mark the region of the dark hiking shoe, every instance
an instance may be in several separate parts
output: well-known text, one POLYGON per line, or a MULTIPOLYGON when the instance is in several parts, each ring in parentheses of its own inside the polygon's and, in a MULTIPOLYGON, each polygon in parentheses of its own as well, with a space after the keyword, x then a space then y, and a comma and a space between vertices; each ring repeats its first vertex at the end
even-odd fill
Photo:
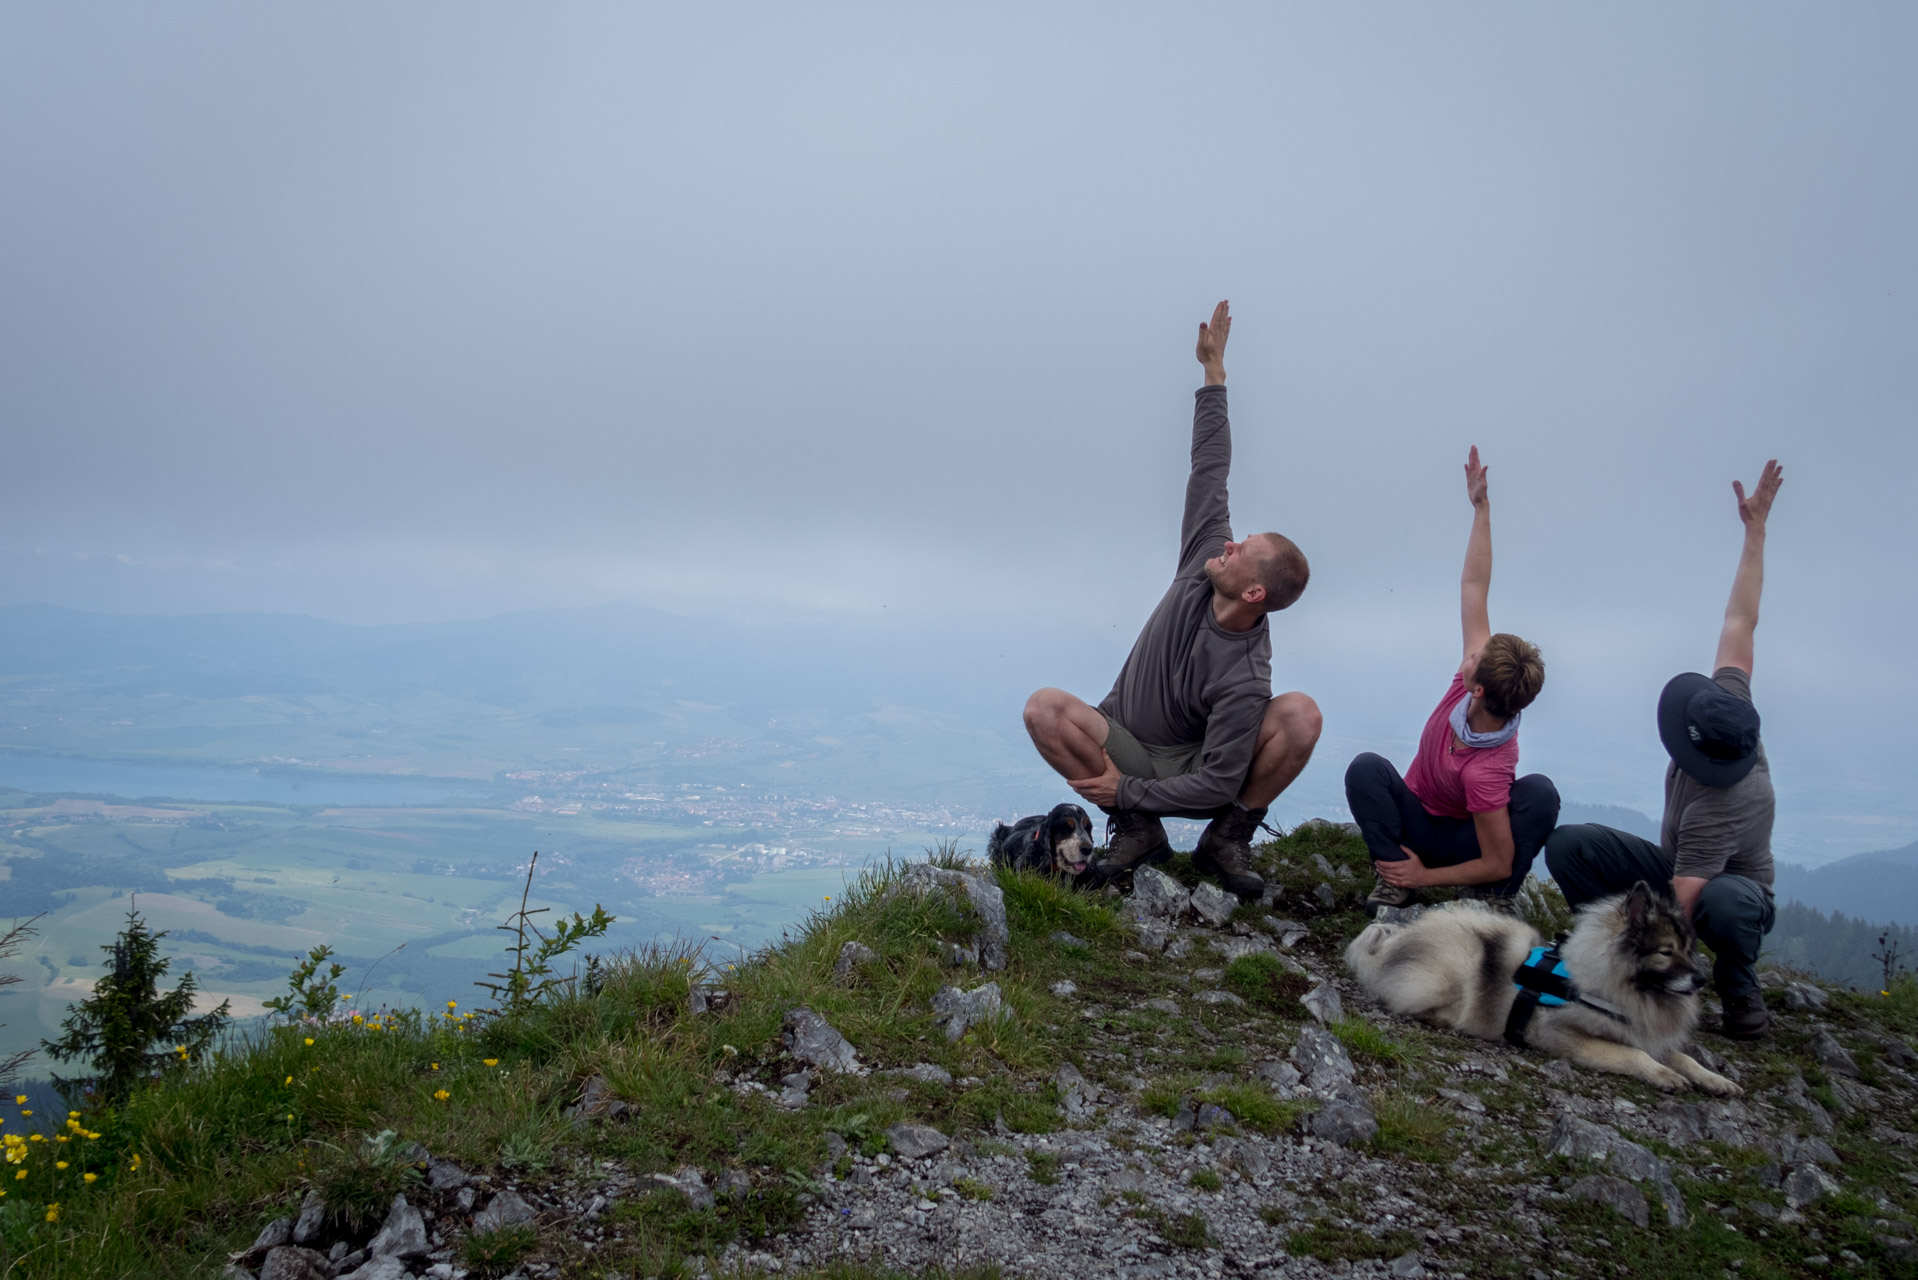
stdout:
POLYGON ((1141 864, 1160 864, 1169 860, 1173 852, 1161 820, 1158 816, 1133 810, 1117 810, 1107 812, 1107 851, 1087 873, 1091 886, 1100 886, 1141 864))
POLYGON ((1216 874, 1226 889, 1245 902, 1257 900, 1264 893, 1264 880, 1252 867, 1251 838, 1255 837, 1267 808, 1248 809, 1236 802, 1218 812, 1202 833, 1191 856, 1194 867, 1203 874, 1216 874))
POLYGON ((1770 1017, 1760 992, 1755 991, 1746 996, 1727 996, 1723 998, 1722 1034, 1731 1039, 1754 1039, 1764 1036, 1769 1030, 1770 1017))
POLYGON ((1383 909, 1404 909, 1414 904, 1417 898, 1415 890, 1390 884, 1375 874, 1374 884, 1364 901, 1363 908, 1368 916, 1375 916, 1383 909))

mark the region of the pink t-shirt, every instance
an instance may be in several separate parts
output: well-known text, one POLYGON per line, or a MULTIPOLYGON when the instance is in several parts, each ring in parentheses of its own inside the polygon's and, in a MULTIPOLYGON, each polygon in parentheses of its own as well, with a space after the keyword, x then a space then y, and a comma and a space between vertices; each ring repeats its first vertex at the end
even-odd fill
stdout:
POLYGON ((1403 780, 1430 815, 1462 818, 1507 806, 1519 756, 1517 736, 1495 748, 1459 747, 1449 723, 1453 707, 1468 695, 1462 671, 1454 679, 1422 731, 1418 751, 1403 780))

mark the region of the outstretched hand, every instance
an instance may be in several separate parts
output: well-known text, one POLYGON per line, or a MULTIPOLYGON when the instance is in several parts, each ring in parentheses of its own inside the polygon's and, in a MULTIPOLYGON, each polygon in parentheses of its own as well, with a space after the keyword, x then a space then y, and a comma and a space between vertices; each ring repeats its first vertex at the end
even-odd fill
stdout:
POLYGON ((1195 355, 1206 371, 1208 385, 1224 381, 1223 355, 1232 325, 1228 301, 1219 301, 1210 322, 1201 322, 1195 355))
POLYGON ((1740 481, 1733 480, 1733 488, 1737 499, 1739 516, 1746 526, 1763 531, 1770 509, 1783 480, 1782 468, 1774 458, 1766 463, 1753 493, 1748 497, 1740 481))
POLYGON ((1117 808, 1118 783, 1121 777, 1121 772, 1108 754, 1104 754, 1105 766, 1103 773, 1094 777, 1078 779, 1068 779, 1068 785, 1089 803, 1107 809, 1117 808))
POLYGON ((1482 506, 1488 501, 1488 490, 1487 475, 1489 468, 1481 464, 1476 446, 1471 446, 1468 459, 1464 466, 1468 498, 1475 508, 1482 506))

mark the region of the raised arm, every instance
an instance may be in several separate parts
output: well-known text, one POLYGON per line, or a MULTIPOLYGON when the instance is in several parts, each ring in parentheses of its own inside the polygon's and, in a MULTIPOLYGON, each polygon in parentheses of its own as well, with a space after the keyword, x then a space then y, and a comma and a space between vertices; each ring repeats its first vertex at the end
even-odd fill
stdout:
POLYGON ((1474 512, 1461 578, 1461 613, 1463 653, 1460 669, 1470 675, 1480 652, 1492 634, 1488 603, 1492 569, 1492 551, 1487 474, 1488 468, 1480 464, 1478 450, 1472 446, 1465 467, 1467 490, 1474 512))
POLYGON ((1754 637, 1762 591, 1764 548, 1769 511, 1783 480, 1782 469, 1775 459, 1767 461, 1753 493, 1748 497, 1739 481, 1733 480, 1739 515, 1745 530, 1742 550, 1724 619, 1713 670, 1734 666, 1750 675, 1753 667, 1754 637))
POLYGON ((1191 451, 1191 462, 1182 527, 1179 565, 1182 573, 1217 550, 1215 543, 1231 538, 1227 481, 1231 460, 1231 438, 1224 385, 1223 353, 1231 325, 1228 302, 1219 302, 1209 323, 1200 324, 1196 355, 1204 370, 1205 384, 1196 396, 1191 451))

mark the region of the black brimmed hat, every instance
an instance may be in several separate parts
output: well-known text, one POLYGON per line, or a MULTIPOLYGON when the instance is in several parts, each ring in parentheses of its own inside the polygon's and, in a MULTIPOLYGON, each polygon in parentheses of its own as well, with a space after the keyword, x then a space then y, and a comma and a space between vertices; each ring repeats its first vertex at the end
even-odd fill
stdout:
POLYGON ((1703 784, 1726 788, 1745 778, 1756 764, 1760 738, 1760 718, 1755 706, 1701 673, 1683 673, 1670 680, 1661 693, 1657 711, 1658 732, 1669 755, 1681 770, 1703 784))

